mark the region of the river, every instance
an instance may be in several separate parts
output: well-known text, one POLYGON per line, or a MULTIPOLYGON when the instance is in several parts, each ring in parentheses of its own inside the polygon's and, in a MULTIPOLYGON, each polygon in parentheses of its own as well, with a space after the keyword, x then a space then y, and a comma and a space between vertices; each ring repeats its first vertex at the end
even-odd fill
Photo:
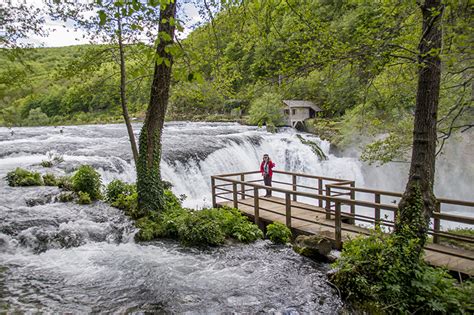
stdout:
MULTIPOLYGON (((55 202, 59 190, 54 187, 8 187, 4 178, 7 172, 17 167, 23 167, 43 173, 50 172, 60 175, 71 172, 80 164, 90 164, 100 172, 105 184, 116 178, 132 182, 136 177, 126 131, 123 125, 89 125, 83 126, 19 128, 0 128, 0 257, 0 309, 25 311, 64 312, 136 312, 151 311, 217 313, 224 312, 250 312, 317 313, 326 314, 337 313, 342 304, 337 294, 325 280, 329 265, 315 263, 296 254, 288 247, 271 245, 268 241, 259 241, 251 245, 230 244, 219 248, 205 250, 187 249, 172 241, 165 241, 136 244, 132 238, 136 232, 130 220, 119 211, 100 201, 88 206, 55 202), (48 158, 48 152, 62 156, 65 161, 52 168, 44 168, 39 163, 48 158)), ((186 194, 184 206, 198 208, 210 206, 210 175, 257 169, 262 153, 269 153, 279 169, 356 180, 357 185, 400 191, 406 178, 406 165, 380 167, 368 166, 351 156, 335 156, 330 149, 330 143, 309 135, 304 136, 318 143, 329 158, 320 162, 309 147, 302 144, 293 130, 287 129, 273 135, 255 127, 229 123, 195 123, 178 122, 165 124, 162 169, 164 178, 172 183, 176 194, 186 194), (391 172, 385 181, 381 174, 391 172)), ((470 193, 462 191, 463 181, 470 182, 472 173, 460 173, 457 186, 437 185, 448 197, 461 198, 470 193)), ((135 124, 134 128, 137 135, 141 125, 135 124)))

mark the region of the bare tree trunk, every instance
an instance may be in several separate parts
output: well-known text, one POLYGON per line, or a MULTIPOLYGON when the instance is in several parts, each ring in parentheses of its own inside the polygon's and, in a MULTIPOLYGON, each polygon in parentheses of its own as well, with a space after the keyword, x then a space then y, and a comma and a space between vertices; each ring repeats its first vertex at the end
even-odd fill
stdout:
POLYGON ((118 27, 118 39, 120 59, 120 95, 122 111, 130 141, 132 151, 135 164, 137 164, 138 160, 138 151, 136 142, 129 116, 127 104, 126 93, 126 73, 124 51, 122 37, 122 26, 120 13, 120 9, 117 9, 119 15, 117 19, 118 27))
POLYGON ((138 204, 141 216, 146 215, 150 211, 161 211, 164 207, 164 202, 163 187, 161 179, 160 164, 162 151, 161 146, 162 133, 169 96, 169 92, 171 80, 171 73, 173 62, 173 55, 164 49, 173 43, 175 28, 174 19, 176 15, 176 0, 165 6, 160 8, 159 27, 159 42, 156 49, 156 56, 150 101, 147 111, 145 121, 140 134, 139 143, 139 157, 137 167, 137 180, 138 204))
POLYGON ((426 241, 430 217, 435 208, 436 200, 433 191, 435 168, 435 157, 437 138, 436 126, 440 87, 441 67, 440 53, 442 42, 442 31, 441 26, 443 7, 440 0, 427 0, 420 6, 423 17, 423 31, 419 46, 419 70, 413 136, 413 146, 409 178, 405 192, 399 205, 399 213, 395 227, 396 233, 405 233, 408 229, 413 236, 419 239, 419 247, 420 253, 426 241))

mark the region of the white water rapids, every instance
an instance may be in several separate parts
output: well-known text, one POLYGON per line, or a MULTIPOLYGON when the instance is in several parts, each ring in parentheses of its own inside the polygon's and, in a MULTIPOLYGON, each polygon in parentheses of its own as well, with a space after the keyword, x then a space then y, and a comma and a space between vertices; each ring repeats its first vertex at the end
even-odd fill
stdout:
MULTIPOLYGON (((116 178, 131 182, 137 178, 124 125, 90 125, 86 126, 48 127, 0 129, 0 311, 91 312, 140 312, 144 311, 216 313, 225 312, 337 313, 341 304, 336 293, 325 281, 326 265, 314 263, 295 254, 287 247, 272 246, 265 240, 252 245, 231 245, 205 251, 185 249, 175 242, 166 241, 137 244, 133 241, 134 226, 120 211, 100 202, 85 206, 53 201, 59 192, 56 187, 8 187, 4 178, 7 172, 19 166, 44 173, 52 172, 58 175, 72 172, 81 164, 90 164, 100 172, 105 184, 116 178), (38 164, 51 152, 64 156, 64 162, 52 168, 45 168, 38 164)), ((263 153, 268 153, 276 164, 275 169, 355 180, 356 186, 401 191, 407 176, 407 165, 393 164, 379 168, 367 165, 350 156, 337 156, 331 153, 329 142, 304 134, 305 138, 317 142, 329 157, 327 161, 320 161, 308 146, 302 144, 293 130, 287 129, 273 135, 257 128, 231 123, 183 123, 167 123, 164 133, 162 168, 163 178, 173 183, 175 193, 188 195, 184 206, 200 208, 210 205, 210 175, 257 170, 263 153)), ((472 153, 472 147, 452 146, 448 152, 454 152, 441 158, 437 171, 436 195, 458 199, 472 199, 473 164, 468 161, 460 162, 472 153)), ((137 135, 141 126, 137 124, 134 128, 137 135)), ((464 209, 452 209, 454 213, 464 209)))

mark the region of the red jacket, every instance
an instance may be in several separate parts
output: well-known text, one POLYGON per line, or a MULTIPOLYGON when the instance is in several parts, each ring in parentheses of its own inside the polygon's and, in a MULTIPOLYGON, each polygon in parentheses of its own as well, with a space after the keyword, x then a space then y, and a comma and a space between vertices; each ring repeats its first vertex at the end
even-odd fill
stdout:
MULTIPOLYGON (((268 164, 269 171, 268 173, 271 178, 273 174, 272 168, 275 167, 275 163, 274 163, 271 161, 269 161, 268 164)), ((262 160, 260 167, 260 172, 261 172, 263 176, 264 174, 264 166, 265 162, 263 161, 262 160)))

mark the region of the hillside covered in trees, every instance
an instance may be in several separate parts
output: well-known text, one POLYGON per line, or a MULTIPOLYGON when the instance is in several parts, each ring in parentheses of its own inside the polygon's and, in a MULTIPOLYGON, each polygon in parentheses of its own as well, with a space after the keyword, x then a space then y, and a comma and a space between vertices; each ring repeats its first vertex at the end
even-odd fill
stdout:
MULTIPOLYGON (((231 112, 237 108, 248 114, 251 104, 263 96, 271 95, 273 99, 298 99, 311 100, 324 110, 322 116, 328 120, 317 119, 314 126, 309 124, 309 130, 334 130, 331 140, 342 146, 354 140, 354 132, 363 137, 384 134, 384 138, 367 147, 364 157, 369 160, 374 159, 390 160, 400 156, 411 143, 411 139, 405 135, 411 133, 417 81, 417 47, 421 31, 420 25, 421 15, 415 4, 369 1, 319 1, 252 1, 244 6, 228 6, 180 42, 181 51, 176 54, 168 119, 190 119, 201 120, 232 119, 231 112)), ((119 65, 117 61, 117 47, 110 45, 83 45, 57 48, 40 48, 23 51, 14 63, 9 53, 3 49, 0 58, 3 67, 0 71, 0 125, 11 126, 121 121, 119 65)), ((472 11, 467 2, 453 1, 446 9, 443 20, 444 32, 442 58, 443 62, 438 129, 446 135, 468 128, 472 118, 472 36, 472 11)), ((151 49, 144 45, 129 45, 125 47, 128 78, 127 92, 131 116, 142 117, 148 101, 152 64, 149 57, 151 49)))

